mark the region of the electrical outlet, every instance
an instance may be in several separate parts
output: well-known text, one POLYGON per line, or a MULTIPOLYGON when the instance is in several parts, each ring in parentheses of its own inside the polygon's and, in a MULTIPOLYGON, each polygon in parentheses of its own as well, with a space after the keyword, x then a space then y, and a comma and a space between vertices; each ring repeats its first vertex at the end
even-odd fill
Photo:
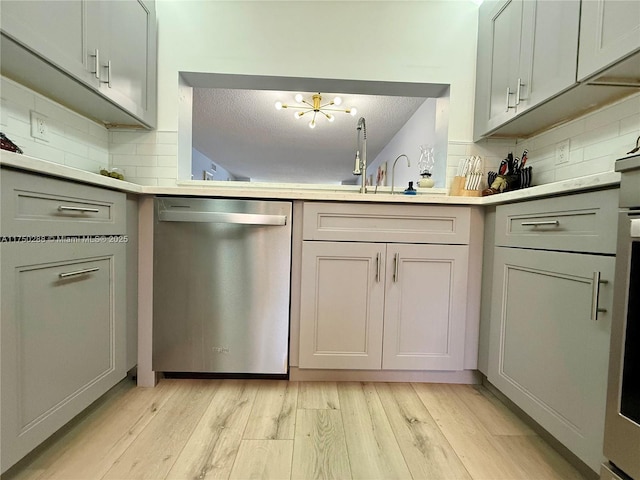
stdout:
POLYGON ((34 111, 30 111, 31 127, 31 136, 38 139, 45 141, 49 141, 49 131, 47 122, 47 118, 43 115, 39 113, 34 111))
POLYGON ((570 140, 568 139, 563 141, 556 144, 555 149, 555 164, 558 165, 568 163, 569 161, 570 140))

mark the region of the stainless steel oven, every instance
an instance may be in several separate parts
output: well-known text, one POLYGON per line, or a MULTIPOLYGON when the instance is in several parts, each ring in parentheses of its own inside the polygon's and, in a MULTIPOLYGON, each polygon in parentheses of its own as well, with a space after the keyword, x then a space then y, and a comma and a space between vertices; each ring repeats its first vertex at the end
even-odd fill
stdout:
POLYGON ((640 155, 622 158, 616 162, 616 170, 621 172, 620 205, 613 314, 612 319, 610 360, 604 447, 604 453, 610 464, 603 466, 602 478, 616 478, 640 480, 640 155))

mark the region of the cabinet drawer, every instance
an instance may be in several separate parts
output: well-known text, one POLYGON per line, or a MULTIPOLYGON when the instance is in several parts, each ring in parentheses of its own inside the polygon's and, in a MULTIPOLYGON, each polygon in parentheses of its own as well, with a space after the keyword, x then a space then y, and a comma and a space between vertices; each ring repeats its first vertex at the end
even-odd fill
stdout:
POLYGON ((423 205, 356 204, 308 202, 304 204, 303 223, 303 240, 363 241, 380 242, 428 243, 453 244, 468 244, 470 233, 470 207, 460 207, 423 205))
POLYGON ((523 247, 550 250, 615 254, 616 246, 618 189, 611 189, 594 192, 544 199, 500 206, 496 210, 496 229, 495 242, 497 246, 523 247))
POLYGON ((91 235, 124 234, 126 229, 126 195, 120 192, 88 186, 67 181, 2 168, 1 175, 2 201, 2 212, 0 227, 2 236, 17 235, 91 235))

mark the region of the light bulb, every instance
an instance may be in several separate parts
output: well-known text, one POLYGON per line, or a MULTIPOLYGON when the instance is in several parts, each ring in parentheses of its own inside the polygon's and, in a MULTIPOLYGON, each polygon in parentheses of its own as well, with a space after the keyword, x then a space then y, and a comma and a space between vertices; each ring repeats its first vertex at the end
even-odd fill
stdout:
POLYGON ((351 116, 353 116, 357 115, 357 109, 354 107, 350 107, 349 112, 351 116))
POLYGON ((337 106, 341 104, 342 102, 342 101, 341 97, 337 96, 336 96, 333 101, 333 103, 337 106))
POLYGON ((330 114, 327 114, 326 117, 329 122, 333 122, 335 118, 334 115, 330 114))
POLYGON ((276 110, 281 110, 283 106, 282 102, 278 101, 277 102, 276 100, 275 105, 276 110))
POLYGON ((302 112, 294 112, 294 118, 297 119, 298 119, 302 116, 302 112))
POLYGON ((309 123, 309 128, 314 129, 316 125, 314 120, 311 120, 309 123))
POLYGON ((299 103, 302 103, 303 97, 302 95, 298 93, 298 94, 295 95, 295 101, 299 103))

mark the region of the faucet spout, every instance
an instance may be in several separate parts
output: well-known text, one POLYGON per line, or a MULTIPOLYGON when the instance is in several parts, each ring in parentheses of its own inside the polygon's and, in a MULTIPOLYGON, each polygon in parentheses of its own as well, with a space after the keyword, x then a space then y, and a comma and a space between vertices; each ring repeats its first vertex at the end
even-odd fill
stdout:
POLYGON ((355 167, 353 173, 355 175, 361 175, 362 177, 360 193, 366 193, 366 171, 367 167, 366 150, 366 122, 364 117, 360 117, 357 123, 357 147, 355 159, 355 167))
POLYGON ((406 158, 407 162, 407 167, 410 167, 410 161, 407 155, 403 154, 400 154, 394 161, 392 168, 392 173, 391 192, 392 196, 394 192, 394 182, 395 170, 396 164, 399 158, 404 157, 406 158))

